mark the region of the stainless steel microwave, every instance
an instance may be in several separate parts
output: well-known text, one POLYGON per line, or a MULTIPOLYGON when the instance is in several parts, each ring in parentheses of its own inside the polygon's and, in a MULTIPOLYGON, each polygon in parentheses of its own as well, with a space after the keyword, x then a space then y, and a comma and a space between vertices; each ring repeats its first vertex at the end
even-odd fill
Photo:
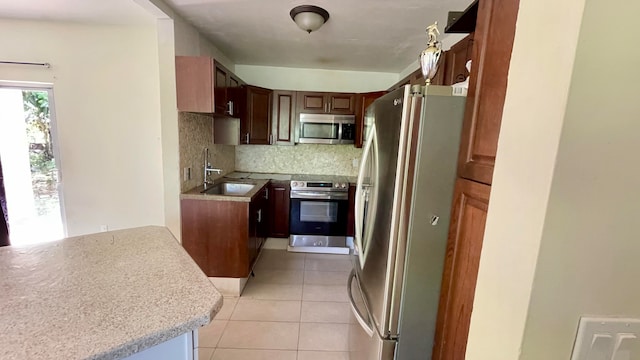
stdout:
POLYGON ((299 119, 297 134, 297 142, 305 144, 353 144, 355 140, 355 115, 349 115, 313 114, 307 113, 301 113, 299 119))

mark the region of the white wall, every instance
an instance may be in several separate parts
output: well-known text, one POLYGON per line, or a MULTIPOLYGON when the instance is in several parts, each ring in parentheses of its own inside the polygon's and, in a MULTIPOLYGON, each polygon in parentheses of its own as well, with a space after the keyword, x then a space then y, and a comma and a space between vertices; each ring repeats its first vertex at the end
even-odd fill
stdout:
POLYGON ((235 64, 220 50, 201 34, 196 29, 177 14, 173 14, 175 35, 175 54, 179 56, 208 56, 216 59, 226 67, 233 72, 235 72, 235 64))
POLYGON ((150 15, 160 19, 173 19, 175 55, 182 56, 209 56, 215 58, 232 71, 234 71, 235 65, 227 56, 204 36, 192 25, 177 13, 162 0, 133 0, 148 11, 150 15))
MULTIPOLYGON (((520 4, 495 168, 467 348, 467 360, 518 360, 527 316, 533 280, 561 129, 564 118, 567 98, 584 0, 569 0, 561 2, 550 0, 521 0, 520 4)), ((540 357, 537 359, 566 359, 566 357, 540 357)))
POLYGON ((55 100, 68 235, 75 235, 99 231, 100 225, 105 224, 112 229, 164 223, 163 182, 159 88, 158 45, 155 27, 113 26, 6 20, 0 20, 0 45, 3 60, 50 62, 53 68, 0 65, 0 80, 52 83, 55 100))
POLYGON ((168 18, 158 19, 157 23, 159 76, 160 86, 161 121, 162 156, 163 164, 164 200, 165 207, 164 212, 165 224, 176 238, 180 240, 181 233, 180 206, 179 200, 180 186, 179 150, 175 70, 175 52, 174 21, 168 18))
POLYGON ((634 45, 638 32, 629 31, 629 25, 635 22, 640 11, 640 3, 620 0, 586 0, 567 107, 549 201, 524 337, 521 359, 569 359, 579 318, 584 315, 640 317, 640 288, 637 283, 640 273, 638 230, 640 169, 637 158, 640 148, 639 93, 640 73, 635 70, 640 62, 640 49, 634 45))
POLYGON ((346 71, 311 69, 244 65, 236 64, 235 72, 241 79, 250 84, 267 88, 288 90, 311 91, 352 92, 365 92, 385 90, 398 81, 398 73, 389 73, 354 71, 346 71))

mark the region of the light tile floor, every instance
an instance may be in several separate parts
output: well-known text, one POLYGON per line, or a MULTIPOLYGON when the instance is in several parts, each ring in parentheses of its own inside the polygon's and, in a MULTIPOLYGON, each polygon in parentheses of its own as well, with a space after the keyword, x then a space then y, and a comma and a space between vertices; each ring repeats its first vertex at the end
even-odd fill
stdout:
POLYGON ((211 324, 199 330, 199 360, 348 360, 347 350, 348 326, 350 316, 346 285, 349 272, 352 266, 348 256, 342 255, 291 253, 284 250, 264 249, 254 269, 255 277, 250 278, 240 298, 225 297, 222 309, 211 324))

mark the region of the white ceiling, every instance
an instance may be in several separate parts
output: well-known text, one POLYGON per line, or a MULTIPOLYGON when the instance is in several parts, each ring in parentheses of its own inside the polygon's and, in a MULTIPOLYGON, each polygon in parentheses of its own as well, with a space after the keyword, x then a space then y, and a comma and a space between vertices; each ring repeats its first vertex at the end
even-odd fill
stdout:
MULTIPOLYGON (((473 0, 163 0, 194 25, 236 64, 328 69, 391 72, 398 73, 415 61, 426 45, 425 27, 438 20, 445 49, 457 41, 462 36, 444 34, 448 11, 459 11, 465 9, 473 0), (293 7, 305 4, 321 6, 330 13, 330 20, 316 32, 309 34, 299 29, 288 15, 293 7)), ((0 18, 10 18, 107 24, 126 24, 155 23, 155 17, 133 0, 0 0, 0 18)))
POLYGON ((65 21, 87 23, 110 24, 139 24, 144 23, 148 24, 155 23, 156 18, 132 0, 0 0, 0 18, 9 18, 54 21, 65 21))
POLYGON ((171 7, 194 25, 236 64, 390 72, 400 72, 417 59, 418 55, 426 46, 425 28, 436 20, 443 35, 442 40, 446 48, 461 37, 444 34, 448 11, 460 11, 465 9, 473 0, 247 0, 165 0, 171 7), (288 14, 293 7, 304 4, 317 5, 331 13, 328 22, 317 31, 309 34, 299 29, 288 14))

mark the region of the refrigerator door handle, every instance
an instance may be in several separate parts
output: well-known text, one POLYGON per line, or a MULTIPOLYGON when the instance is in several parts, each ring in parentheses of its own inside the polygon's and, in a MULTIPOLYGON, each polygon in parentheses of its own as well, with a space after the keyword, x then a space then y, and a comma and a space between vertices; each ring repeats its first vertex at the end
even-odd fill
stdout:
POLYGON ((368 336, 373 337, 375 333, 373 328, 369 322, 365 320, 365 319, 356 306, 354 298, 352 292, 352 284, 357 272, 353 269, 349 277, 347 287, 348 287, 347 291, 349 299, 351 310, 354 316, 362 328, 367 334, 368 336))
POLYGON ((363 224, 364 218, 363 209, 360 208, 360 204, 362 203, 363 191, 364 175, 369 157, 371 148, 375 134, 375 124, 373 124, 369 132, 369 136, 366 141, 363 151, 363 157, 361 162, 356 185, 355 204, 354 213, 355 211, 355 248, 356 246, 360 265, 361 268, 364 268, 365 256, 365 250, 363 247, 363 224))

